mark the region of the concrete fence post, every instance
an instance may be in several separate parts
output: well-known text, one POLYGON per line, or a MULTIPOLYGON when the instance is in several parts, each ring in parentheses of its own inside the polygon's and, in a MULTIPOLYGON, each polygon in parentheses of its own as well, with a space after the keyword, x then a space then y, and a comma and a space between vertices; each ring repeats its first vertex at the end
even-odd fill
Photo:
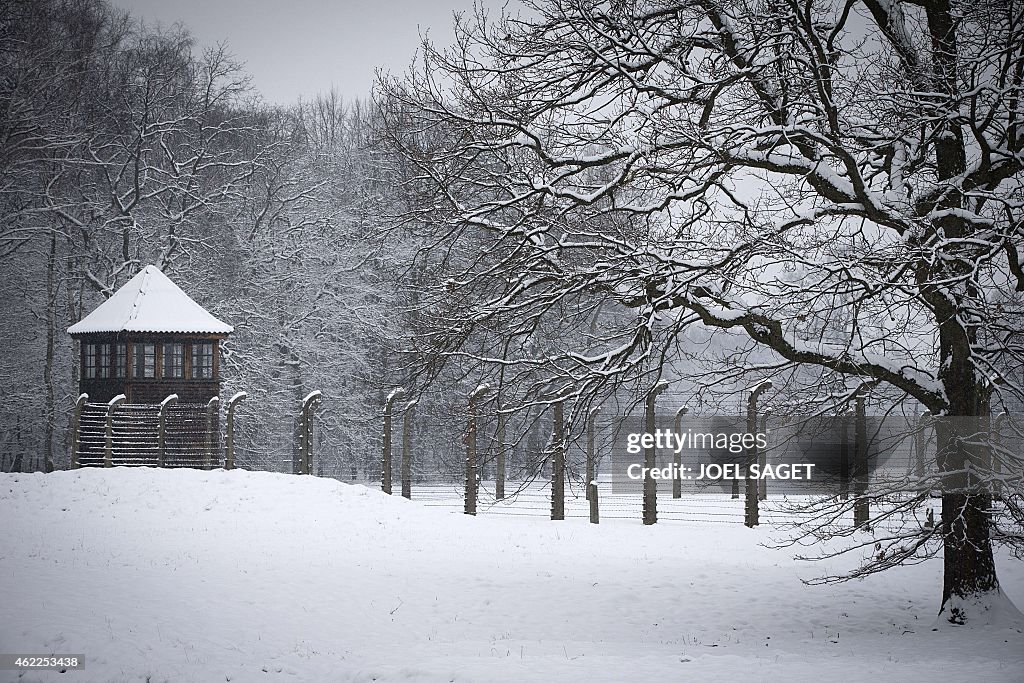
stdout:
POLYGON ((107 405, 107 409, 105 425, 104 467, 113 467, 112 453, 113 437, 112 426, 115 409, 126 400, 125 394, 119 394, 111 399, 107 405))
POLYGON ((238 392, 229 399, 228 404, 226 422, 225 465, 225 470, 232 470, 235 466, 234 423, 235 411, 238 404, 247 397, 247 392, 238 392))
POLYGON ((854 406, 855 410, 855 445, 853 474, 854 482, 854 526, 868 528, 870 519, 870 504, 868 495, 869 483, 869 469, 868 465, 869 449, 867 430, 867 422, 865 401, 867 396, 878 382, 873 380, 863 382, 857 390, 854 406))
POLYGON ((585 465, 587 486, 586 491, 587 500, 589 500, 592 492, 590 486, 591 482, 595 482, 597 477, 596 456, 596 415, 600 410, 600 406, 589 409, 587 417, 587 438, 586 467, 585 465))
POLYGON ((477 462, 477 424, 476 419, 479 400, 490 391, 491 387, 486 383, 481 383, 468 395, 468 422, 464 441, 466 448, 465 473, 465 491, 464 514, 475 516, 477 511, 477 493, 478 489, 477 462))
POLYGON ((598 486, 597 482, 592 480, 588 482, 587 486, 589 507, 589 515, 590 523, 595 524, 599 524, 599 501, 598 486))
POLYGON ((219 433, 219 397, 214 396, 209 401, 206 408, 207 417, 206 434, 206 458, 205 469, 212 469, 215 456, 219 450, 216 440, 219 433))
MULTIPOLYGON (((656 458, 657 452, 654 443, 650 441, 652 445, 644 450, 645 468, 643 482, 643 502, 642 517, 644 525, 654 525, 657 521, 657 482, 650 473, 657 465, 656 458)), ((668 382, 661 380, 653 387, 646 397, 644 429, 647 434, 652 435, 656 432, 656 397, 669 386, 668 382)))
POLYGON ((402 387, 396 387, 386 397, 384 405, 383 446, 382 445, 381 489, 385 494, 392 495, 392 409, 394 402, 405 397, 406 393, 402 387))
POLYGON ((402 498, 411 499, 412 470, 412 443, 414 424, 415 408, 418 403, 415 399, 406 404, 403 417, 401 480, 402 498))
MULTIPOLYGON (((745 526, 751 528, 759 525, 759 480, 750 477, 750 466, 758 462, 758 451, 755 438, 752 446, 747 449, 745 462, 741 472, 745 478, 745 526)), ((758 427, 758 410, 757 401, 762 394, 773 386, 771 380, 764 380, 753 388, 748 399, 746 427, 747 434, 756 434, 758 427)))
POLYGON ((81 414, 89 397, 87 393, 81 393, 77 399, 74 408, 71 429, 71 441, 70 468, 75 469, 79 468, 80 428, 81 414))
MULTIPOLYGON (((674 450, 674 460, 676 476, 672 478, 672 497, 675 499, 681 499, 681 484, 682 480, 680 474, 681 474, 682 458, 680 450, 674 450)), ((681 406, 676 413, 674 423, 674 432, 678 438, 682 431, 682 419, 688 412, 688 406, 681 406)))
POLYGON ((851 467, 850 466, 850 451, 849 418, 852 410, 851 406, 846 408, 838 413, 839 426, 841 430, 840 441, 839 468, 839 499, 848 501, 850 492, 851 467))
POLYGON ((301 472, 309 476, 312 472, 312 430, 313 414, 323 395, 319 390, 314 390, 303 399, 300 411, 300 445, 299 443, 301 472))
POLYGON ((157 466, 161 468, 165 467, 166 457, 166 425, 167 409, 172 405, 178 402, 179 398, 177 394, 171 394, 164 399, 159 406, 158 421, 158 443, 157 466))
POLYGON ((551 446, 552 447, 551 456, 552 467, 551 476, 551 498, 550 519, 555 520, 564 520, 565 516, 565 460, 564 409, 564 400, 559 400, 554 404, 551 446))
MULTIPOLYGON (((766 445, 768 432, 767 423, 771 410, 766 408, 761 415, 760 422, 760 429, 758 433, 765 435, 766 445)), ((762 477, 758 481, 758 497, 761 502, 767 500, 767 478, 762 477)), ((764 472, 767 464, 767 449, 758 449, 758 463, 760 472, 764 472)))

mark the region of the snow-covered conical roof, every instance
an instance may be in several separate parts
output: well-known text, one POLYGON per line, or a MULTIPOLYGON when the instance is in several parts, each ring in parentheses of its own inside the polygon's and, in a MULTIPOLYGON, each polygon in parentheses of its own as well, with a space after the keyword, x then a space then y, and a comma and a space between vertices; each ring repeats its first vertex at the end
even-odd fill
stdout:
POLYGON ((233 327, 219 320, 194 301, 155 266, 149 265, 122 286, 108 299, 83 319, 68 329, 70 335, 109 332, 189 333, 216 334, 228 334, 233 331, 233 327))

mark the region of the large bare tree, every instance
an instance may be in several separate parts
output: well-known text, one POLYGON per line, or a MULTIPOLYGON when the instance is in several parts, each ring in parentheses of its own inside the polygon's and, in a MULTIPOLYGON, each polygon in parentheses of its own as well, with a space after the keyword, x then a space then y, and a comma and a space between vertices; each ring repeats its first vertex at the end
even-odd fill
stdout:
POLYGON ((797 372, 841 388, 829 399, 848 402, 864 381, 877 381, 899 401, 916 402, 942 419, 938 423, 942 523, 899 539, 902 558, 942 551, 945 565, 940 616, 953 624, 985 619, 990 606, 1001 600, 992 543, 1020 543, 1020 462, 1003 453, 1009 526, 995 523, 983 420, 1022 397, 1022 180, 1024 176, 1024 14, 1017 2, 928 0, 535 0, 522 15, 491 20, 482 13, 459 22, 456 47, 442 51, 425 44, 423 68, 383 84, 384 97, 402 103, 403 118, 391 121, 392 140, 420 170, 414 182, 435 192, 413 217, 419 224, 436 226, 447 254, 463 249, 463 269, 448 281, 449 319, 433 345, 439 355, 466 356, 472 331, 529 338, 545 319, 571 320, 579 330, 539 360, 520 342, 512 354, 473 352, 473 360, 547 367, 586 385, 658 365, 697 325, 748 341, 721 371, 754 375, 797 372))

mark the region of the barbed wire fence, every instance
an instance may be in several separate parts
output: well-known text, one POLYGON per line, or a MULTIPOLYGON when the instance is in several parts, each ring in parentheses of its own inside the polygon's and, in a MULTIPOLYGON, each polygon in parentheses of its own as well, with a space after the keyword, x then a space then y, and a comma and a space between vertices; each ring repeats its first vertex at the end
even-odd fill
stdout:
MULTIPOLYGON (((550 409, 527 417, 495 419, 495 412, 480 416, 472 474, 467 465, 467 425, 472 413, 422 403, 404 420, 413 405, 398 404, 390 438, 390 468, 407 496, 429 507, 468 511, 467 476, 474 480, 472 514, 596 520, 598 508, 601 520, 649 520, 651 501, 644 496, 645 484, 654 494, 657 522, 790 525, 821 512, 821 500, 859 497, 867 508, 900 513, 881 516, 887 524, 934 525, 940 500, 926 489, 937 476, 935 438, 920 415, 906 421, 904 428, 882 433, 881 418, 860 413, 851 418, 865 423, 860 432, 852 428, 848 455, 854 459, 865 432, 871 434, 878 462, 870 481, 857 471, 825 496, 806 496, 791 488, 767 482, 754 489, 755 522, 751 523, 751 490, 722 484, 680 487, 677 482, 625 480, 613 465, 622 425, 621 417, 594 418, 589 442, 587 429, 564 435, 559 445, 550 409), (599 492, 599 501, 591 502, 588 490, 599 492)), ((382 416, 353 414, 318 397, 313 406, 278 400, 274 411, 265 407, 273 397, 256 395, 228 411, 216 401, 206 406, 167 406, 167 428, 163 426, 157 406, 85 404, 76 407, 72 467, 131 465, 229 468, 320 476, 374 488, 382 487, 384 428, 382 416), (225 433, 232 433, 230 456, 225 433)), ((1005 414, 991 424, 994 441, 1003 443, 992 468, 1000 476, 1019 478, 1018 424, 1005 414)), ((766 414, 745 416, 773 436, 760 456, 777 455, 798 440, 793 433, 785 434, 785 416, 775 416, 776 425, 767 430, 766 414)), ((676 395, 666 402, 676 410, 658 417, 658 424, 679 427, 683 415, 695 420, 676 395)), ((750 406, 738 401, 716 406, 716 411, 738 420, 750 406)), ((857 525, 866 523, 862 516, 852 521, 857 525)))

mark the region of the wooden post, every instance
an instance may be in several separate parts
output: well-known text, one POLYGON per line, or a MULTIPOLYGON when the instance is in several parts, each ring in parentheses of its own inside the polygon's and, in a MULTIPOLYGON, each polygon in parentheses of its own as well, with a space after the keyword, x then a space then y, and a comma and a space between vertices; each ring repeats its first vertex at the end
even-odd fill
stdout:
POLYGON ((595 524, 599 524, 599 506, 598 485, 596 481, 590 481, 587 486, 589 506, 590 523, 595 524))
MULTIPOLYGON (((681 451, 674 450, 674 457, 675 471, 678 475, 673 477, 672 482, 672 496, 675 500, 681 498, 681 464, 681 451)), ((681 406, 676 413, 674 423, 674 431, 678 439, 682 431, 682 417, 688 413, 688 406, 681 406)))
POLYGON ((388 495, 392 495, 392 406, 395 401, 405 397, 406 393, 402 387, 396 387, 386 396, 384 407, 384 422, 381 479, 381 490, 388 495))
POLYGON ((870 510, 868 494, 868 460, 869 450, 868 445, 865 397, 875 385, 877 381, 869 381, 861 384, 857 391, 855 402, 855 427, 854 480, 854 526, 869 528, 870 510))
POLYGON ((219 432, 219 398, 216 395, 209 400, 206 408, 207 416, 206 443, 206 469, 212 468, 215 454, 218 450, 216 442, 216 438, 219 432))
MULTIPOLYGON (((759 504, 758 497, 759 489, 758 480, 750 478, 750 465, 758 462, 758 451, 755 438, 753 445, 747 451, 745 465, 741 471, 746 478, 745 483, 745 525, 750 528, 759 525, 759 504)), ((747 434, 756 434, 758 426, 757 400, 762 393, 771 388, 772 384, 771 380, 765 380, 753 388, 748 399, 746 428, 747 434)))
MULTIPOLYGON (((758 497, 760 501, 767 500, 767 478, 762 477, 758 482, 758 497)), ((767 443, 767 433, 768 435, 767 423, 768 417, 771 412, 769 408, 762 413, 760 423, 761 425, 759 433, 764 434, 767 443)), ((764 473, 767 462, 767 449, 758 449, 758 462, 760 471, 764 473)))
POLYGON ((313 412, 323 396, 319 390, 314 390, 303 399, 300 411, 300 462, 301 472, 309 476, 312 471, 312 428, 313 412))
POLYGON ((497 407, 496 449, 495 496, 497 500, 503 500, 505 497, 505 484, 507 464, 506 463, 506 447, 505 443, 506 431, 506 416, 501 411, 500 403, 497 407))
POLYGON ((115 409, 126 400, 125 394, 119 394, 111 399, 108 403, 105 426, 104 467, 113 467, 112 456, 112 422, 115 409))
POLYGON ((75 469, 79 468, 80 426, 81 414, 83 409, 89 398, 87 393, 81 393, 77 399, 74 408, 72 421, 70 469, 75 469))
POLYGON ((466 447, 465 478, 465 491, 464 514, 476 516, 477 506, 477 460, 476 445, 477 428, 476 419, 477 403, 491 388, 489 384, 482 383, 468 395, 468 404, 469 412, 467 429, 464 440, 466 447))
POLYGON ((564 425, 564 400, 558 400, 554 405, 551 460, 552 464, 551 481, 551 498, 550 519, 555 520, 564 520, 565 516, 565 448, 564 425))
POLYGON ((402 462, 401 467, 401 478, 402 498, 411 499, 412 461, 412 434, 414 426, 414 420, 416 400, 412 400, 406 405, 403 417, 402 462))
POLYGON ((589 409, 587 420, 587 437, 586 468, 586 483, 587 481, 586 495, 588 501, 592 493, 590 484, 596 481, 596 451, 595 442, 596 428, 595 424, 596 420, 596 415, 600 410, 600 406, 589 409))
MULTIPOLYGON (((650 471, 656 467, 656 447, 652 444, 649 448, 645 448, 645 470, 643 482, 643 502, 642 517, 644 525, 654 525, 657 521, 657 481, 652 476, 650 471)), ((657 396, 669 386, 667 381, 659 381, 647 395, 645 405, 645 432, 653 436, 656 430, 656 417, 655 408, 657 396)))
POLYGON ((225 470, 231 470, 235 468, 234 429, 234 422, 235 410, 238 403, 247 398, 247 392, 238 392, 228 400, 226 435, 225 454, 225 470))
POLYGON ((158 443, 157 466, 161 468, 165 467, 166 445, 166 418, 167 408, 177 402, 179 398, 177 394, 171 394, 160 403, 158 417, 158 443))

